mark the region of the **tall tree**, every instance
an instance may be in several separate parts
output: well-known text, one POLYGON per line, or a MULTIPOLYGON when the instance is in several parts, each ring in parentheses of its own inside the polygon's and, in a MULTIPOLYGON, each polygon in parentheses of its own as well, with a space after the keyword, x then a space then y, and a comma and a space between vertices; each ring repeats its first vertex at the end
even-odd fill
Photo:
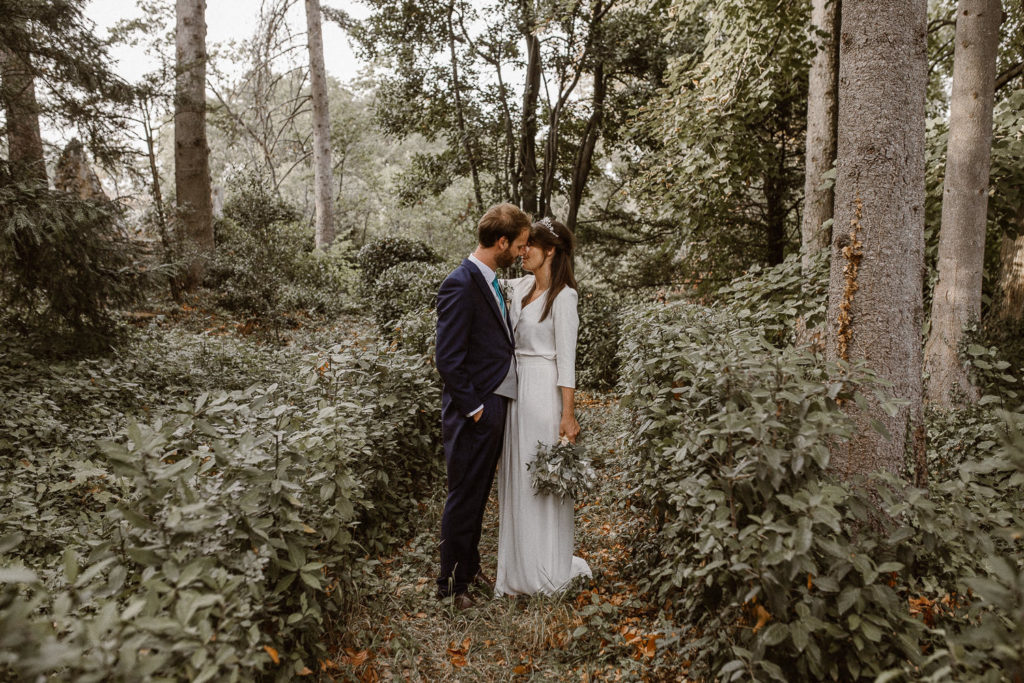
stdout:
POLYGON ((938 280, 932 301, 930 334, 924 352, 925 368, 929 377, 926 389, 928 402, 948 408, 961 401, 976 399, 976 393, 959 359, 958 351, 965 326, 981 317, 982 281, 985 247, 996 60, 1002 11, 1000 0, 960 0, 956 17, 954 60, 947 155, 943 191, 942 214, 938 253, 938 280))
POLYGON ((631 184, 643 199, 638 224, 651 226, 643 231, 666 248, 655 251, 643 279, 650 284, 685 281, 706 281, 709 275, 727 280, 755 264, 779 264, 799 233, 799 213, 805 161, 803 135, 806 128, 807 71, 814 46, 807 32, 810 4, 741 0, 716 0, 702 3, 677 2, 670 24, 681 37, 660 95, 642 109, 637 139, 642 167, 631 184))
POLYGON ((836 152, 837 98, 841 0, 812 0, 811 28, 815 33, 817 49, 811 63, 809 75, 804 196, 801 232, 802 259, 805 268, 809 267, 814 255, 829 246, 831 232, 823 225, 833 217, 833 190, 825 184, 825 175, 832 168, 836 152))
MULTIPOLYGON (((523 211, 533 214, 537 213, 538 207, 537 169, 536 158, 536 140, 538 128, 537 107, 541 84, 541 61, 540 40, 536 33, 532 12, 524 12, 522 28, 526 45, 527 61, 524 89, 519 144, 518 164, 520 169, 519 178, 521 184, 519 193, 521 198, 523 211)), ((532 4, 531 0, 524 0, 524 8, 532 4)))
POLYGON ((9 159, 15 174, 47 184, 47 176, 39 120, 39 110, 35 89, 35 80, 28 53, 20 55, 0 45, 0 95, 7 118, 7 136, 9 159))
POLYGON ((922 414, 921 345, 925 178, 925 95, 927 82, 926 37, 927 0, 865 0, 843 3, 840 54, 840 78, 835 223, 831 257, 828 317, 828 357, 863 363, 892 384, 891 393, 907 403, 890 414, 872 397, 863 408, 847 406, 859 427, 849 440, 832 445, 833 465, 846 478, 881 470, 898 475, 906 452, 913 452, 922 465, 924 441, 922 414), (892 436, 881 435, 879 425, 892 436))
POLYGON ((177 69, 175 107, 175 182, 178 208, 185 241, 196 253, 190 260, 184 283, 186 289, 196 288, 202 280, 205 255, 214 249, 209 151, 206 134, 206 43, 205 0, 176 0, 176 59, 177 69))
POLYGON ((315 244, 317 248, 327 248, 333 241, 335 236, 332 191, 331 133, 328 102, 327 82, 324 64, 320 5, 319 0, 305 0, 308 37, 311 90, 313 110, 313 144, 316 224, 315 244))
POLYGON ((477 157, 476 147, 467 123, 466 107, 462 97, 463 84, 460 78, 460 61, 456 43, 459 38, 456 26, 464 23, 461 13, 456 16, 457 6, 455 0, 449 0, 445 14, 445 24, 449 54, 449 64, 451 80, 451 91, 454 105, 459 142, 464 151, 469 168, 478 212, 484 210, 481 186, 479 164, 477 157))

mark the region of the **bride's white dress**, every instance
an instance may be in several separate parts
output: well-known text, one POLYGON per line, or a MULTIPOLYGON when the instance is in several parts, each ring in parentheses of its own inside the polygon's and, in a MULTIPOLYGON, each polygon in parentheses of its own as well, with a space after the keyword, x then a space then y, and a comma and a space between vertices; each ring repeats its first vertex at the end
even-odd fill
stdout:
POLYGON ((527 465, 534 459, 538 442, 549 444, 557 443, 562 409, 561 386, 575 388, 575 351, 578 331, 577 292, 567 286, 556 296, 548 317, 539 321, 548 296, 545 292, 524 308, 521 300, 534 284, 534 276, 529 276, 505 282, 511 290, 510 317, 514 327, 518 373, 518 399, 509 403, 502 455, 498 467, 499 533, 495 595, 556 593, 577 575, 592 576, 585 560, 574 556, 574 507, 572 499, 534 493, 527 465))

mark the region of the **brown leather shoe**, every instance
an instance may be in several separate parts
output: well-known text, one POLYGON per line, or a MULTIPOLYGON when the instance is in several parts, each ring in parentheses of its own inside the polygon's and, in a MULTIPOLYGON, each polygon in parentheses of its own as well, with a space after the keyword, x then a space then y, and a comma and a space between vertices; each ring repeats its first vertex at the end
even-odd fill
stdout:
POLYGON ((476 603, 468 593, 461 593, 453 596, 452 598, 455 609, 462 611, 475 606, 476 603))
POLYGON ((479 570, 472 580, 472 584, 477 587, 489 590, 493 592, 495 588, 495 581, 489 577, 481 570, 479 570))

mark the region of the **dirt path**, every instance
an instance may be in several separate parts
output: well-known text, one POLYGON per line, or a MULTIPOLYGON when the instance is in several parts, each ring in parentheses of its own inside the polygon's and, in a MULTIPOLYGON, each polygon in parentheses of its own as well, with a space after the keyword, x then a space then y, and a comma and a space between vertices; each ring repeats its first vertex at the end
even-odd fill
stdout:
MULTIPOLYGON (((460 613, 434 598, 434 580, 437 570, 437 536, 445 493, 439 489, 419 504, 420 514, 409 520, 415 527, 411 542, 379 564, 375 594, 361 605, 334 648, 335 656, 322 671, 329 680, 498 681, 680 680, 683 664, 672 657, 670 644, 676 639, 657 608, 641 599, 629 578, 629 546, 640 519, 630 507, 621 476, 624 465, 619 456, 617 406, 605 396, 597 400, 583 398, 580 402, 580 421, 602 478, 596 490, 576 505, 577 553, 589 561, 595 579, 577 584, 558 597, 482 598, 476 607, 460 613)), ((497 505, 493 494, 487 510, 481 548, 485 569, 494 577, 497 537, 497 505)))

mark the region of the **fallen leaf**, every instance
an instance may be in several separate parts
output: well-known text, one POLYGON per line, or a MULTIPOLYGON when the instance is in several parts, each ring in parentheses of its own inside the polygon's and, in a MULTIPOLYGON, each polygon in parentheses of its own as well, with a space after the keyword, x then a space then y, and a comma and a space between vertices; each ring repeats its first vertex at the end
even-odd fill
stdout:
POLYGON ((307 667, 303 667, 303 669, 296 675, 301 676, 305 676, 312 675, 314 672, 307 667))
POLYGON ((757 617, 757 622, 753 629, 753 633, 757 633, 762 628, 763 628, 772 617, 772 616, 762 605, 756 605, 755 610, 757 617))
POLYGON ((342 657, 342 662, 353 667, 361 667, 369 658, 369 652, 366 650, 356 651, 352 649, 345 649, 346 656, 342 657))
POLYGON ((280 663, 279 655, 276 649, 268 645, 263 645, 264 649, 270 657, 275 665, 280 663))

